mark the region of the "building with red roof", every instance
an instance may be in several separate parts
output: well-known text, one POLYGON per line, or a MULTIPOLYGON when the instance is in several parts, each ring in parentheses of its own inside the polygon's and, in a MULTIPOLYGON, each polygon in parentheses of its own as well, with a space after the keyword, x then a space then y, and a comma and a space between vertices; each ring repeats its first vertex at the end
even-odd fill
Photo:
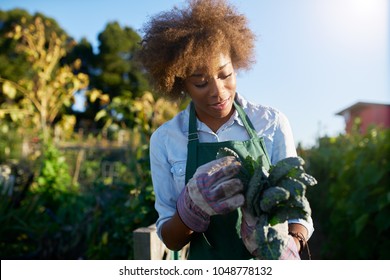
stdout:
POLYGON ((368 128, 373 125, 379 127, 386 128, 390 128, 390 104, 386 104, 365 102, 357 102, 351 106, 344 109, 337 113, 336 114, 344 117, 345 121, 345 129, 346 133, 350 133, 352 130, 355 122, 358 118, 360 124, 359 129, 362 134, 366 133, 368 128))

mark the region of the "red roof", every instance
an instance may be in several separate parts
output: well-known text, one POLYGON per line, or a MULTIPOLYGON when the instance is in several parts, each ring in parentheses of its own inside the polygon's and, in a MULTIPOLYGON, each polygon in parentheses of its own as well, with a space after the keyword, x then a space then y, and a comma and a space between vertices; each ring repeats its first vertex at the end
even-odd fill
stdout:
POLYGON ((354 111, 360 111, 364 108, 368 106, 381 106, 390 107, 390 104, 379 103, 365 102, 358 102, 344 109, 337 113, 335 114, 338 115, 342 116, 345 114, 343 113, 354 111))

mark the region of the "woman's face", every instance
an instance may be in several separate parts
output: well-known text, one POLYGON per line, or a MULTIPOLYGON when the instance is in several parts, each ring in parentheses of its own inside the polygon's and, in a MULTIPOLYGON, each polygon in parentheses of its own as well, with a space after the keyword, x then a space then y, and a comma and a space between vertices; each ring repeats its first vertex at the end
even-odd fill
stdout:
POLYGON ((219 57, 219 69, 212 75, 207 74, 205 70, 201 69, 196 70, 193 74, 186 79, 184 83, 186 92, 189 94, 195 106, 196 113, 198 118, 207 125, 215 132, 228 120, 234 111, 233 108, 233 103, 236 91, 236 76, 230 57, 222 54, 219 57))

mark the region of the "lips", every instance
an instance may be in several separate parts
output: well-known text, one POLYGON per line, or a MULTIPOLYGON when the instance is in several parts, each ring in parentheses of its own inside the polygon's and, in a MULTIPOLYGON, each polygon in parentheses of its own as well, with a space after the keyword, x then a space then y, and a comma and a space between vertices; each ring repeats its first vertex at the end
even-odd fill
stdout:
POLYGON ((226 109, 229 104, 229 102, 230 98, 228 98, 224 100, 223 101, 214 103, 209 106, 212 108, 212 109, 221 111, 225 109, 226 109))

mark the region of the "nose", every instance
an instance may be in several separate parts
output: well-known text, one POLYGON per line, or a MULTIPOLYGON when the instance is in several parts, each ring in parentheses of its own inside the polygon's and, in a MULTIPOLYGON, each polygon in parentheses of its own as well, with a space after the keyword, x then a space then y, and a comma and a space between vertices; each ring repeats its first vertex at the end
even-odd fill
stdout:
POLYGON ((212 77, 211 79, 210 77, 209 83, 211 84, 211 88, 210 88, 212 97, 213 96, 219 96, 223 93, 225 88, 224 81, 217 77, 212 77))

